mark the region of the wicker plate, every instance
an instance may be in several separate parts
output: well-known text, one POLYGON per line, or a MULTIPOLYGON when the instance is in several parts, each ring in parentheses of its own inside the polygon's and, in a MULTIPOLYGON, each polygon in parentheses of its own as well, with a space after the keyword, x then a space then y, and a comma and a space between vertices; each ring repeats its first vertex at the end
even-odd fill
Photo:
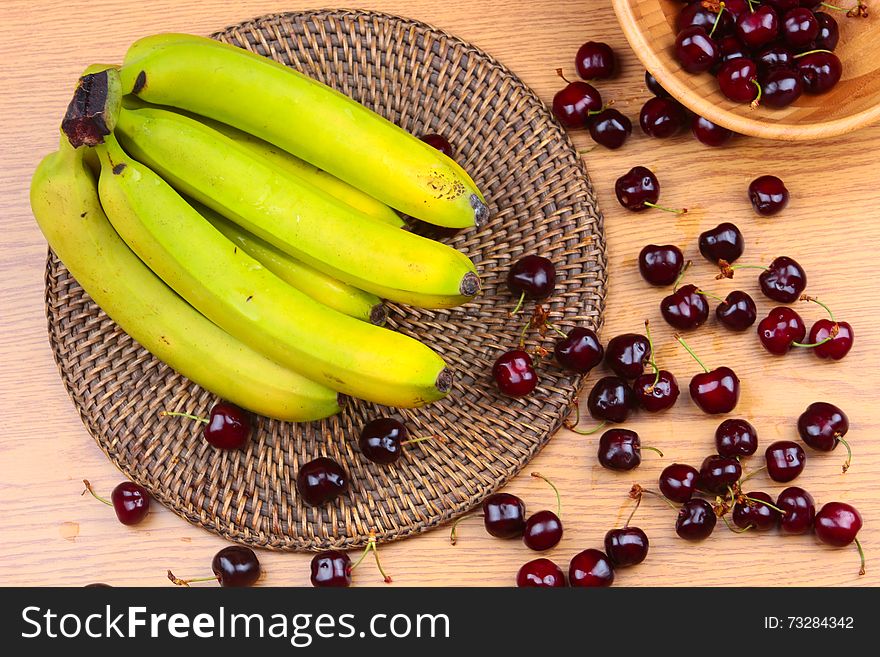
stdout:
MULTIPOLYGON (((495 59, 456 38, 418 22, 369 12, 321 11, 266 16, 225 30, 213 37, 272 57, 343 91, 413 133, 438 132, 451 137, 458 161, 471 173, 491 204, 494 218, 481 231, 469 230, 446 240, 476 261, 485 291, 466 307, 445 312, 390 306, 389 326, 433 346, 457 372, 454 389, 446 399, 419 410, 399 411, 353 401, 342 414, 322 422, 297 425, 260 418, 253 442, 245 452, 221 453, 206 444, 192 421, 158 417, 161 409, 205 414, 216 399, 144 351, 100 310, 52 254, 48 258, 46 299, 51 344, 64 382, 89 431, 114 464, 176 513, 231 540, 259 547, 300 550, 363 546, 371 529, 382 542, 424 532, 471 508, 523 468, 559 427, 578 390, 581 378, 562 373, 550 358, 540 364, 541 383, 533 395, 518 401, 499 396, 489 376, 494 358, 517 342, 522 320, 507 317, 513 303, 504 281, 510 263, 523 254, 538 253, 553 259, 559 281, 551 305, 551 319, 565 328, 579 323, 597 327, 601 321, 606 279, 602 222, 584 166, 568 138, 537 97, 495 59), (404 420, 414 435, 443 434, 447 442, 436 446, 414 445, 395 466, 381 467, 365 461, 357 447, 357 431, 366 420, 389 412, 404 420), (297 498, 294 482, 299 465, 322 454, 342 462, 351 474, 351 492, 327 508, 307 508, 297 498)), ((528 344, 535 347, 541 339, 534 334, 528 344)))

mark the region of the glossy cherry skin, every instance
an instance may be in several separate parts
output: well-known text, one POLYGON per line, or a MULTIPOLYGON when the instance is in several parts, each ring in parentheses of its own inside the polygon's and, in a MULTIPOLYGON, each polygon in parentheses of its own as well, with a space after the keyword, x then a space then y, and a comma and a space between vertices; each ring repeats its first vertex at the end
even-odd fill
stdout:
POLYGON ((696 286, 688 284, 680 287, 676 291, 662 299, 660 305, 661 314, 667 323, 680 330, 692 330, 702 325, 707 321, 709 314, 709 304, 705 295, 701 294, 696 286))
POLYGON ((750 527, 759 531, 767 531, 776 527, 780 517, 779 512, 762 502, 773 504, 771 496, 765 492, 758 491, 745 494, 751 500, 744 500, 735 504, 733 509, 732 516, 733 521, 736 526, 743 529, 750 527), (757 502, 752 500, 761 500, 757 502))
POLYGON ((701 541, 707 538, 715 528, 717 517, 711 504, 705 500, 698 498, 693 498, 684 503, 678 514, 675 525, 676 533, 682 538, 689 541, 701 541))
POLYGON ((849 428, 848 416, 838 406, 825 402, 814 402, 799 416, 797 424, 799 434, 804 443, 816 450, 829 452, 835 449, 840 442, 840 438, 845 436, 849 428))
POLYGON ((648 90, 657 97, 670 97, 667 91, 663 88, 652 74, 648 70, 645 73, 645 84, 648 90))
POLYGON ((800 76, 797 72, 781 68, 778 68, 770 71, 760 78, 763 89, 763 93, 761 101, 764 105, 775 108, 787 107, 795 102, 803 94, 803 87, 800 76))
POLYGON ((812 529, 815 515, 815 504, 812 496, 802 488, 791 486, 780 492, 775 505, 785 512, 779 519, 780 528, 783 533, 795 535, 806 533, 812 529))
POLYGON ((803 449, 799 444, 792 441, 777 441, 768 446, 765 452, 765 458, 769 477, 776 482, 785 483, 792 481, 803 471, 806 461, 806 457, 803 449))
POLYGON ((351 561, 346 553, 335 550, 326 550, 318 553, 312 558, 310 566, 310 581, 313 587, 350 587, 352 579, 351 575, 352 569, 351 561))
POLYGON ((533 514, 527 519, 523 533, 523 541, 526 547, 535 551, 545 551, 554 547, 561 541, 563 534, 563 527, 560 519, 556 513, 548 510, 543 510, 533 514))
POLYGON ((781 68, 794 70, 795 64, 794 53, 783 45, 774 44, 766 47, 757 54, 756 59, 760 73, 765 74, 777 68, 781 68))
POLYGON ((819 32, 815 41, 815 48, 818 49, 834 51, 838 44, 840 36, 838 23, 830 14, 823 12, 816 12, 815 17, 819 25, 819 32))
POLYGON ((636 379, 644 370, 651 357, 651 350, 650 343, 645 335, 633 333, 617 335, 608 342, 605 353, 605 364, 619 376, 625 379, 636 379))
POLYGON ((482 504, 485 530, 493 537, 507 539, 522 536, 526 526, 526 520, 525 516, 526 510, 524 502, 517 496, 507 493, 496 493, 487 497, 482 504))
POLYGON ((601 363, 604 356, 604 348, 600 342, 595 331, 584 327, 575 327, 568 331, 567 336, 556 341, 554 348, 554 354, 558 363, 566 369, 580 373, 585 374, 601 363))
POLYGON ((590 111, 599 111, 602 107, 602 101, 600 93, 590 84, 580 81, 575 81, 568 84, 554 96, 552 104, 553 113, 566 128, 579 128, 584 126, 588 118, 590 111))
POLYGON ((150 497, 147 489, 129 480, 116 485, 111 494, 111 501, 119 523, 127 525, 134 525, 139 523, 148 515, 150 504, 150 497))
POLYGON ((848 354, 854 343, 854 333, 851 325, 846 322, 834 322, 829 319, 820 319, 814 323, 810 330, 808 340, 809 344, 817 344, 832 336, 836 326, 837 334, 828 341, 812 349, 817 357, 825 359, 840 360, 848 354))
POLYGON ((707 32, 711 31, 716 21, 720 21, 718 27, 715 31, 715 35, 720 36, 728 33, 733 27, 730 15, 726 12, 719 13, 708 9, 702 6, 701 0, 695 0, 684 7, 678 15, 676 25, 678 32, 692 26, 702 27, 707 32))
POLYGON ((656 413, 668 409, 674 405, 680 394, 680 389, 674 376, 666 370, 660 370, 659 375, 649 372, 644 373, 636 379, 633 385, 633 390, 637 403, 648 412, 656 413))
POLYGON ((802 267, 794 260, 786 256, 780 256, 772 261, 765 271, 759 275, 759 284, 764 295, 771 299, 781 303, 793 303, 799 299, 807 285, 807 276, 802 267))
POLYGON ((808 94, 822 94, 834 87, 839 81, 842 75, 842 65, 838 57, 834 53, 817 52, 802 56, 797 61, 797 68, 803 84, 804 92, 808 94))
POLYGON ((758 325, 757 332, 761 343, 768 352, 775 355, 784 355, 789 351, 793 343, 803 343, 806 333, 806 326, 798 313, 789 307, 783 307, 773 308, 768 314, 758 325))
POLYGON ((516 582, 516 587, 566 587, 565 575, 558 565, 546 558, 540 558, 528 562, 521 567, 517 573, 516 582))
POLYGON ((779 14, 783 14, 793 8, 800 6, 804 6, 818 4, 811 1, 813 0, 764 0, 764 2, 774 8, 779 14))
POLYGON ((378 418, 367 423, 361 430, 359 438, 359 446, 361 451, 368 460, 380 464, 389 464, 397 461, 403 452, 402 444, 408 437, 408 432, 404 424, 392 418, 378 418))
POLYGON ((719 65, 735 59, 748 58, 751 56, 749 49, 745 48, 740 40, 735 35, 729 35, 722 38, 719 42, 719 52, 720 50, 719 65))
POLYGON ((698 469, 686 464, 674 463, 664 468, 659 478, 659 487, 662 494, 671 501, 679 503, 689 502, 696 491, 699 474, 698 469))
POLYGON ((607 532, 604 539, 605 552, 615 568, 620 568, 633 566, 643 562, 647 556, 649 548, 649 539, 643 530, 637 527, 630 526, 628 527, 612 529, 607 532))
POLYGON ((715 432, 715 443, 718 454, 725 457, 733 458, 750 456, 756 452, 758 447, 758 436, 755 427, 745 419, 730 418, 723 421, 717 428, 715 432))
POLYGON ((209 414, 208 423, 204 425, 203 434, 208 443, 220 449, 240 449, 247 443, 251 430, 251 422, 250 415, 239 407, 227 402, 219 402, 213 406, 209 414))
POLYGON ((325 457, 319 457, 301 466, 296 481, 297 489, 303 501, 312 506, 319 506, 330 502, 348 491, 349 486, 348 475, 342 466, 332 459, 325 457))
POLYGON ((699 251, 709 261, 715 263, 722 259, 731 264, 740 257, 744 251, 745 243, 742 233, 734 223, 725 222, 700 234, 699 239, 699 251))
POLYGON ((632 121, 615 108, 608 108, 589 118, 587 125, 592 139, 597 143, 609 149, 615 150, 621 147, 632 133, 632 121))
POLYGON ((500 392, 510 397, 523 397, 529 394, 535 389, 538 380, 531 357, 525 350, 511 350, 498 357, 493 366, 492 375, 500 392))
POLYGON ((212 561, 212 570, 222 587, 247 587, 252 585, 259 579, 261 572, 259 561, 253 550, 244 546, 235 545, 221 549, 214 557, 212 561))
POLYGON ((752 205, 757 213, 763 216, 771 216, 779 213, 786 207, 789 201, 790 195, 782 180, 775 176, 765 175, 757 178, 750 183, 748 193, 752 205))
POLYGON ((684 257, 682 252, 676 245, 656 245, 652 244, 644 247, 638 256, 639 269, 642 276, 649 284, 657 286, 665 286, 670 285, 676 281, 684 266, 684 257))
POLYGON ((555 290, 556 274, 555 266, 549 259, 535 255, 527 255, 522 257, 513 264, 508 272, 507 283, 510 290, 517 298, 524 294, 526 299, 532 299, 536 300, 548 298, 555 290))
POLYGON ((614 580, 614 568, 610 560, 602 551, 595 549, 587 549, 575 555, 571 560, 569 568, 569 585, 573 587, 610 587, 614 580))
POLYGON ((619 428, 613 428, 603 433, 599 441, 598 450, 598 459, 601 465, 609 470, 626 471, 631 470, 639 466, 641 462, 641 446, 640 439, 637 433, 631 430, 619 428))
POLYGON ((726 493, 740 478, 742 474, 742 466, 736 458, 717 455, 710 455, 704 459, 699 472, 698 486, 708 492, 718 494, 726 493))
POLYGON ((630 387, 624 379, 614 376, 600 378, 595 384, 588 397, 588 408, 592 417, 600 421, 619 423, 625 422, 634 404, 634 396, 630 387))
POLYGON ((616 64, 616 59, 613 49, 605 43, 589 41, 580 46, 576 54, 575 63, 578 74, 583 80, 605 79, 614 75, 616 64))
POLYGON ((714 40, 710 38, 707 32, 703 27, 691 26, 680 31, 676 38, 674 46, 676 58, 681 65, 682 69, 689 73, 701 73, 710 70, 720 57, 720 49, 714 40))
POLYGON ((453 155, 453 150, 449 141, 441 135, 433 133, 422 135, 419 139, 447 156, 451 158, 453 155))
POLYGON ((757 6, 755 11, 742 14, 738 19, 736 28, 737 36, 746 47, 756 49, 768 44, 776 38, 779 32, 779 21, 777 13, 770 7, 766 5, 757 6))
POLYGON ((728 142, 734 133, 730 130, 712 122, 705 118, 694 114, 692 119, 691 126, 692 133, 697 140, 708 146, 715 147, 719 147, 728 142))
POLYGON ((647 167, 637 166, 619 178, 615 184, 615 190, 618 201, 625 208, 634 212, 642 211, 651 207, 645 203, 656 204, 659 199, 660 187, 659 182, 654 174, 647 167))
POLYGON ((641 129, 646 135, 656 138, 667 138, 677 134, 686 121, 686 113, 682 106, 674 99, 654 97, 648 100, 643 106, 640 113, 639 121, 641 129))
POLYGON ((740 382, 733 370, 727 367, 720 367, 708 372, 703 372, 696 375, 692 378, 689 387, 691 397, 697 406, 707 414, 718 414, 729 413, 736 407, 740 392, 740 382))
POLYGON ((781 24, 781 34, 787 44, 793 47, 802 49, 810 46, 819 35, 820 25, 812 11, 801 6, 790 10, 784 15, 781 24))
POLYGON ((825 544, 837 547, 843 547, 853 542, 862 527, 862 519, 860 513, 851 505, 839 502, 828 502, 816 514, 814 522, 814 530, 817 538, 825 544))
POLYGON ((757 79, 758 75, 757 65, 751 59, 739 58, 723 63, 716 76, 721 91, 726 97, 735 102, 742 103, 750 103, 756 99, 758 95, 757 79))
POLYGON ((727 295, 724 301, 720 302, 716 309, 716 316, 719 321, 730 329, 738 331, 746 330, 754 324, 757 318, 757 307, 752 297, 742 290, 734 290, 727 295))

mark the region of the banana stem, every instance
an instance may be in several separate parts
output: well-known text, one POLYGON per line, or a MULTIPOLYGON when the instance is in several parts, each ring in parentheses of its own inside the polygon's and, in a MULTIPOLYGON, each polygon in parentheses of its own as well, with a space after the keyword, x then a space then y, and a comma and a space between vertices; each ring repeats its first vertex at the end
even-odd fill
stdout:
POLYGON ((118 70, 111 68, 105 70, 84 75, 80 78, 61 124, 62 131, 75 149, 83 146, 92 147, 104 142, 104 138, 111 134, 115 126, 121 106, 122 88, 118 70))

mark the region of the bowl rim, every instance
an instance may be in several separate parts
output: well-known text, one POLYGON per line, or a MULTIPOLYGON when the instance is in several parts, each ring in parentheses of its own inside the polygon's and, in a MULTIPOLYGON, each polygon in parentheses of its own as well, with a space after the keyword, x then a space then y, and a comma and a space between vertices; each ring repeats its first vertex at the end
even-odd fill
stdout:
POLYGON ((721 126, 740 134, 761 138, 788 141, 808 141, 843 135, 864 127, 880 119, 880 103, 858 113, 832 120, 810 124, 786 123, 766 123, 759 120, 743 116, 721 107, 696 94, 677 78, 676 72, 670 69, 656 53, 646 37, 632 11, 632 0, 612 0, 612 5, 623 32, 636 56, 667 92, 691 111, 721 126))

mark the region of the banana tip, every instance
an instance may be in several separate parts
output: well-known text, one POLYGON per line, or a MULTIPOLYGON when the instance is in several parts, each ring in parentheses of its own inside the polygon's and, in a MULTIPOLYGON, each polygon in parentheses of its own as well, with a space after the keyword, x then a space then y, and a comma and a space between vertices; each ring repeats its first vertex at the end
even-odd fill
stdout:
POLYGON ((474 216, 474 223, 476 227, 481 227, 488 221, 490 214, 488 206, 481 200, 477 194, 472 194, 470 197, 470 204, 473 210, 474 216))
POLYGON ((473 297, 480 291, 481 285, 479 277, 474 272, 469 272, 464 275, 461 281, 459 289, 461 295, 468 297, 473 297))
POLYGON ((373 306, 370 312, 370 322, 377 326, 384 326, 387 320, 388 314, 386 306, 381 302, 374 306, 373 306))
POLYGON ((436 389, 442 393, 447 393, 451 389, 454 378, 452 370, 448 367, 444 367, 437 377, 435 384, 436 389))

